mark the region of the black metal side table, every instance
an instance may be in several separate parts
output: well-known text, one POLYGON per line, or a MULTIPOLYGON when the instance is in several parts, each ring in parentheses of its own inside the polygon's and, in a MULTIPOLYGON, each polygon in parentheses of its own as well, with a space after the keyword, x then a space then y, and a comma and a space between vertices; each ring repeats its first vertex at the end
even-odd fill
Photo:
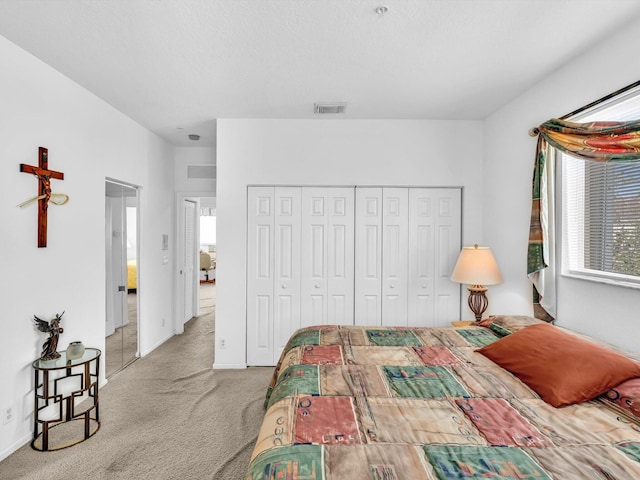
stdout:
POLYGON ((33 449, 41 451, 54 451, 74 445, 83 441, 94 435, 100 427, 98 386, 101 350, 87 347, 82 357, 68 361, 66 351, 59 352, 62 357, 52 360, 37 360, 32 363, 35 377, 34 392, 35 399, 33 440, 31 444, 33 449))

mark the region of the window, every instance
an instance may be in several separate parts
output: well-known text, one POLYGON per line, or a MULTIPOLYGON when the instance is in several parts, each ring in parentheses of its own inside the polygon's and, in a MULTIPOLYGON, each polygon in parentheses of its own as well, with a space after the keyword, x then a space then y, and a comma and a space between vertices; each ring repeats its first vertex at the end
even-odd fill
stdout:
MULTIPOLYGON (((562 166, 563 274, 623 285, 640 287, 640 162, 618 162, 602 163, 582 160, 560 153, 562 166)), ((584 122, 599 120, 623 121, 640 118, 640 89, 635 89, 620 97, 569 120, 584 122)))

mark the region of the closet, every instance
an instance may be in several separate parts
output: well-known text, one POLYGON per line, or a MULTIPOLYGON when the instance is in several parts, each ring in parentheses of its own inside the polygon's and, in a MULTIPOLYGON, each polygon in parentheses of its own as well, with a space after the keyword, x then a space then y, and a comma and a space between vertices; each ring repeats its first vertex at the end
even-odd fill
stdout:
POLYGON ((422 326, 445 325, 460 317, 460 285, 448 280, 461 247, 461 190, 453 188, 389 188, 357 187, 356 191, 356 257, 355 280, 355 323, 359 325, 422 326))
POLYGON ((456 188, 360 187, 287 187, 257 186, 248 188, 247 230, 248 234, 247 277, 247 364, 252 365, 274 365, 292 332, 301 327, 323 324, 438 326, 460 318, 460 286, 448 279, 461 247, 461 190, 456 188))

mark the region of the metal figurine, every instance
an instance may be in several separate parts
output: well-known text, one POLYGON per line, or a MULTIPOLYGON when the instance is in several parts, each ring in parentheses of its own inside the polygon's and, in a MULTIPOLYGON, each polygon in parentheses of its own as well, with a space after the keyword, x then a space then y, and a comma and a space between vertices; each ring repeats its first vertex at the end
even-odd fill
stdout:
POLYGON ((54 318, 49 322, 41 319, 34 315, 35 325, 40 332, 49 333, 49 336, 43 345, 40 360, 51 360, 59 358, 62 355, 56 351, 59 339, 59 335, 64 331, 60 324, 61 319, 65 312, 63 310, 62 314, 56 314, 54 318))

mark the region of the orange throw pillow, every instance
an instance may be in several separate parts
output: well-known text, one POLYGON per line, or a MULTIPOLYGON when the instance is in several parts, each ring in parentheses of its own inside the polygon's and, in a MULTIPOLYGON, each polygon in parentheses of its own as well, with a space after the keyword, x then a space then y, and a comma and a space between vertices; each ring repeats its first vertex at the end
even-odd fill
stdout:
POLYGON ((544 401, 556 407, 587 401, 631 378, 640 377, 640 364, 624 356, 606 348, 564 332, 549 324, 536 324, 525 328, 477 350, 477 351, 513 374, 539 394, 544 401))

